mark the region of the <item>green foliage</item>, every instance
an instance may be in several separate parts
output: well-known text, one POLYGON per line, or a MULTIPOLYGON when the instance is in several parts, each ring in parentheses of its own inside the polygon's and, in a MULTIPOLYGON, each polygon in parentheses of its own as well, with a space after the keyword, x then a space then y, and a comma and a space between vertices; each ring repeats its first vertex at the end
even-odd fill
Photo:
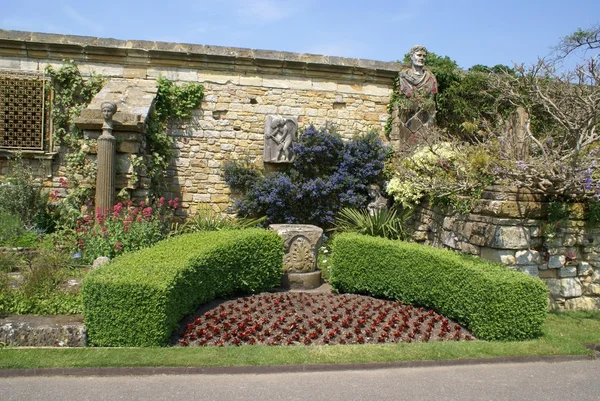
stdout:
POLYGON ((594 200, 589 202, 588 202, 586 210, 586 220, 589 224, 593 226, 597 226, 600 225, 600 200, 594 200))
POLYGON ((83 288, 84 315, 90 344, 96 346, 162 346, 168 343, 169 337, 183 316, 194 311, 197 306, 215 298, 236 293, 255 293, 268 290, 279 285, 282 272, 283 246, 281 238, 275 233, 257 229, 197 233, 179 236, 163 241, 151 248, 120 256, 107 266, 92 272, 85 278, 83 288))
POLYGON ((55 218, 60 226, 73 226, 76 219, 80 217, 80 207, 91 201, 95 180, 96 165, 88 158, 84 149, 90 145, 84 138, 83 133, 74 123, 76 118, 100 90, 104 83, 104 78, 93 73, 88 79, 84 79, 74 61, 68 60, 58 69, 48 65, 45 72, 51 79, 47 88, 53 92, 52 114, 53 128, 53 138, 56 145, 62 145, 66 150, 65 158, 66 162, 66 174, 70 190, 67 194, 67 198, 56 204, 55 218))
POLYGON ((82 303, 81 294, 77 293, 69 293, 60 291, 56 291, 48 295, 35 295, 28 296, 19 290, 13 290, 0 293, 0 316, 14 314, 41 315, 60 315, 81 314, 83 310, 82 303))
POLYGON ((407 222, 412 215, 412 210, 408 209, 399 210, 395 208, 391 209, 375 210, 370 215, 369 210, 363 209, 344 208, 337 215, 333 230, 338 233, 345 232, 352 232, 360 234, 391 239, 407 240, 409 235, 407 222))
POLYGON ((267 217, 255 218, 237 218, 214 211, 209 205, 203 204, 198 204, 198 209, 196 213, 185 221, 185 223, 177 228, 177 234, 187 233, 191 233, 207 231, 216 231, 232 229, 240 229, 255 228, 265 221, 267 217))
POLYGON ((104 83, 104 79, 99 75, 93 73, 89 79, 85 80, 82 76, 77 66, 73 60, 66 60, 60 68, 56 70, 53 66, 48 65, 45 70, 46 75, 50 77, 49 88, 53 93, 52 117, 54 125, 54 139, 58 144, 66 143, 69 148, 73 148, 77 146, 77 141, 83 139, 83 132, 75 127, 74 120, 100 90, 104 83))
POLYGON ((242 193, 246 193, 261 179, 261 175, 259 171, 253 168, 253 166, 247 160, 239 161, 226 161, 223 166, 224 179, 232 191, 242 193))
POLYGON ((474 146, 444 141, 439 141, 430 145, 425 144, 419 146, 407 157, 398 161, 394 166, 395 170, 387 186, 387 192, 400 204, 405 208, 413 208, 425 199, 436 205, 442 205, 454 207, 457 211, 468 212, 480 197, 483 189, 494 181, 494 176, 491 167, 494 161, 493 156, 489 150, 481 146, 474 146))
POLYGON ((147 175, 151 181, 151 192, 156 198, 164 191, 164 173, 173 157, 172 145, 173 139, 169 137, 167 128, 169 120, 176 119, 188 119, 192 117, 192 112, 200 103, 203 97, 204 91, 203 84, 189 83, 182 85, 177 85, 168 79, 161 76, 157 79, 158 89, 155 106, 152 111, 149 120, 146 135, 146 141, 148 156, 144 167, 147 175))
MULTIPOLYGON (((435 97, 436 111, 436 124, 439 128, 446 129, 451 135, 461 138, 470 138, 480 136, 484 130, 482 125, 497 122, 499 114, 506 116, 516 108, 508 104, 496 105, 497 95, 489 86, 489 74, 514 74, 514 70, 504 65, 497 65, 491 68, 483 65, 475 65, 467 71, 460 69, 455 61, 446 56, 440 56, 432 52, 428 52, 426 60, 426 67, 434 73, 438 82, 438 92, 435 97)), ((394 103, 403 100, 397 91, 392 96, 389 111, 391 112, 394 103)), ((404 63, 410 64, 410 57, 407 53, 403 59, 404 63)), ((387 128, 391 131, 391 118, 387 128)))
POLYGON ((338 292, 352 292, 393 299, 406 303, 429 307, 467 327, 481 340, 524 340, 539 336, 546 317, 547 299, 547 288, 541 280, 477 258, 421 245, 353 234, 339 234, 333 238, 333 253, 330 283, 338 292))
POLYGON ((157 117, 159 121, 165 122, 170 119, 188 119, 192 117, 192 111, 199 105, 203 98, 204 87, 200 84, 188 83, 181 85, 177 85, 166 78, 161 76, 157 79, 158 89, 155 108, 157 117))
POLYGON ((0 184, 0 212, 20 217, 20 221, 25 227, 42 231, 52 230, 52 223, 47 214, 47 197, 42 190, 41 185, 35 183, 32 172, 23 163, 21 156, 17 154, 15 159, 11 163, 10 168, 10 172, 0 184))
POLYGON ((0 269, 0 292, 0 315, 13 314, 53 315, 62 314, 73 314, 82 313, 82 302, 81 295, 77 292, 68 292, 60 288, 60 284, 70 277, 81 275, 70 256, 55 250, 39 248, 34 252, 25 256, 19 256, 11 252, 0 253, 0 266, 6 265, 0 269), (20 271, 23 276, 23 282, 16 288, 9 288, 5 272, 20 271))
POLYGON ((19 216, 0 209, 0 220, 3 224, 0 224, 0 246, 8 246, 17 238, 24 234, 25 230, 19 216))

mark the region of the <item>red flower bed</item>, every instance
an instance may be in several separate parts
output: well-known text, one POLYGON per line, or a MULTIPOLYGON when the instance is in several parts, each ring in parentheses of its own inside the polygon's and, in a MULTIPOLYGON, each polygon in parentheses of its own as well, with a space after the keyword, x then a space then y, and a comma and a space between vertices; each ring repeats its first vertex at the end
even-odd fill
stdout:
POLYGON ((208 311, 187 325, 183 334, 177 343, 182 346, 233 345, 296 345, 351 344, 411 342, 423 342, 439 340, 474 340, 472 334, 454 322, 427 308, 417 308, 397 302, 381 300, 365 296, 350 294, 337 295, 302 293, 266 293, 258 295, 227 301, 208 311))

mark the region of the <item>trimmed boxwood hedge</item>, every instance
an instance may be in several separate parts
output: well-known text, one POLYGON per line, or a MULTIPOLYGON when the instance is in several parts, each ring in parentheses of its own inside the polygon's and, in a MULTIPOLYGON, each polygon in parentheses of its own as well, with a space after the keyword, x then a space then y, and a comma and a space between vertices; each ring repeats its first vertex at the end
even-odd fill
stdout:
POLYGON ((152 247, 118 257, 110 264, 92 272, 85 277, 82 289, 84 310, 84 318, 88 333, 88 344, 95 346, 163 346, 168 344, 170 336, 183 316, 194 311, 197 306, 217 297, 238 293, 254 293, 269 290, 279 285, 282 273, 283 245, 281 238, 275 233, 259 229, 250 229, 200 233, 184 235, 160 242, 152 247))
POLYGON ((336 235, 333 241, 330 283, 336 291, 367 294, 431 308, 467 327, 481 340, 519 340, 530 339, 540 335, 547 311, 547 288, 541 280, 476 257, 422 245, 348 233, 336 235))

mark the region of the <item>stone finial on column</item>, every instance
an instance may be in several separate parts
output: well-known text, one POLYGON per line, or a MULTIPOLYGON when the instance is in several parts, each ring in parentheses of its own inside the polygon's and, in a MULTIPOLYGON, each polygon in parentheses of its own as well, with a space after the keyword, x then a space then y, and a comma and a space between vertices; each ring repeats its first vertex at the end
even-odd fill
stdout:
POLYGON ((113 122, 112 118, 117 110, 116 104, 111 102, 105 102, 101 104, 101 110, 104 120, 102 128, 102 134, 98 139, 97 166, 96 192, 95 199, 95 204, 96 216, 105 214, 112 206, 114 202, 115 162, 116 148, 116 138, 112 135, 113 127, 113 122))

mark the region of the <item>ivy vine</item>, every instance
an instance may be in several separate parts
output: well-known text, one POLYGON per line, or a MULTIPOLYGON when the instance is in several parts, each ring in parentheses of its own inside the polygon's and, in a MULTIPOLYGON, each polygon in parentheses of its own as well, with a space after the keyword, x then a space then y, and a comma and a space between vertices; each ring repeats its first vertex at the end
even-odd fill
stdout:
POLYGON ((59 69, 50 65, 46 67, 45 72, 50 79, 47 84, 47 89, 53 92, 51 111, 53 126, 53 136, 54 146, 62 146, 64 150, 65 170, 69 190, 62 204, 61 211, 59 217, 63 223, 73 222, 80 217, 81 206, 87 204, 91 199, 95 183, 93 178, 96 172, 96 164, 87 157, 87 151, 91 145, 90 141, 84 139, 83 131, 76 126, 74 122, 76 118, 100 90, 105 82, 104 78, 100 75, 93 73, 88 79, 84 79, 74 61, 68 59, 59 69))
MULTIPOLYGON (((203 98, 204 92, 204 85, 196 83, 189 83, 178 85, 162 76, 157 79, 158 89, 155 105, 150 115, 146 132, 147 158, 144 166, 146 175, 150 180, 150 192, 152 197, 158 197, 165 191, 164 173, 167 169, 173 157, 173 152, 172 148, 173 140, 168 134, 168 124, 170 120, 183 120, 192 118, 192 111, 199 106, 203 98)), ((141 167, 141 160, 137 159, 137 166, 141 167)))

